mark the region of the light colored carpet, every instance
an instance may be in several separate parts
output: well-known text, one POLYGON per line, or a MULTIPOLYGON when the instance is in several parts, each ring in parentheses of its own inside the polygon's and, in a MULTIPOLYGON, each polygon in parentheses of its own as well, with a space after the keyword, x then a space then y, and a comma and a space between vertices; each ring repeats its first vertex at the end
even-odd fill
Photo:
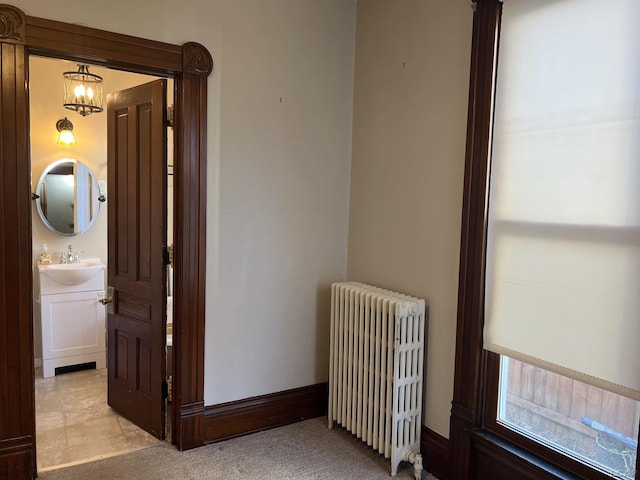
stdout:
MULTIPOLYGON (((163 443, 133 452, 80 465, 39 473, 39 480, 156 480, 161 479, 200 480, 204 479, 239 480, 346 480, 354 479, 390 480, 390 462, 341 428, 328 429, 326 418, 316 418, 291 425, 205 446, 180 453, 171 445, 163 443)), ((396 479, 413 479, 413 467, 407 463, 402 463, 396 479)), ((423 471, 423 480, 434 478, 423 471)))

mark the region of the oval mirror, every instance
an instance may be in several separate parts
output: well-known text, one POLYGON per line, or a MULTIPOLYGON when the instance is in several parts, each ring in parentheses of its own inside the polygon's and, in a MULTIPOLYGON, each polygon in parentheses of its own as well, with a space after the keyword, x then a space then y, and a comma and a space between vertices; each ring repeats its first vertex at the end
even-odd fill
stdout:
POLYGON ((37 185, 36 194, 36 206, 40 217, 47 228, 56 233, 66 236, 72 236, 80 234, 88 230, 97 218, 100 203, 102 199, 97 179, 89 167, 73 159, 64 159, 51 163, 44 171, 37 185))

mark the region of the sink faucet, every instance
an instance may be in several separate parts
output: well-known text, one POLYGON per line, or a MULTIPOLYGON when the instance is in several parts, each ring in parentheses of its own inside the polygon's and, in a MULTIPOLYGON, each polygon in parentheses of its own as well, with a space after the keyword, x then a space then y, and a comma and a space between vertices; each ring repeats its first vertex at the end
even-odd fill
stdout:
POLYGON ((77 250, 76 249, 75 253, 71 244, 68 247, 68 252, 67 259, 68 263, 79 263, 79 254, 77 250))
POLYGON ((68 245, 68 251, 62 251, 59 253, 60 257, 60 264, 80 263, 79 256, 79 251, 77 250, 74 251, 72 245, 68 245))

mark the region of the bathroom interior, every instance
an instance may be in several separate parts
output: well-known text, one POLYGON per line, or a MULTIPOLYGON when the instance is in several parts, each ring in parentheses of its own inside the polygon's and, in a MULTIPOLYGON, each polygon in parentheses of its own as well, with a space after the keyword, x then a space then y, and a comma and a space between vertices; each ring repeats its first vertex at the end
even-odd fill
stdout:
MULTIPOLYGON (((35 56, 31 56, 29 63, 30 140, 32 193, 32 243, 34 258, 34 358, 36 370, 36 431, 38 471, 44 471, 142 448, 159 441, 154 437, 118 415, 107 405, 106 330, 104 307, 91 296, 106 297, 108 244, 107 240, 109 189, 107 182, 107 123, 106 112, 107 94, 154 81, 156 77, 88 65, 90 73, 102 78, 104 111, 83 115, 63 107, 63 74, 84 68, 72 62, 35 56), (49 319, 51 309, 42 308, 48 300, 62 301, 82 294, 68 284, 60 290, 48 290, 41 264, 59 265, 78 261, 96 266, 96 281, 87 281, 81 285, 91 285, 89 312, 77 308, 83 303, 62 303, 58 310, 61 320, 53 322, 49 319), (48 180, 46 189, 42 188, 42 179, 73 181, 84 170, 90 199, 82 222, 80 212, 81 182, 75 182, 75 189, 68 186, 70 212, 76 204, 75 215, 67 222, 54 219, 53 198, 57 195, 55 183, 48 180), (51 330, 63 329, 53 334, 62 344, 76 341, 87 343, 75 325, 81 321, 94 323, 94 331, 86 334, 99 340, 91 352, 59 358, 51 358, 51 330), (60 144, 58 125, 63 118, 71 122, 75 144, 60 144)), ((172 129, 167 126, 167 245, 172 245, 172 184, 172 129)), ((167 382, 171 381, 171 339, 173 275, 170 264, 167 268, 167 382)), ((173 105, 173 80, 167 79, 167 105, 173 105)))

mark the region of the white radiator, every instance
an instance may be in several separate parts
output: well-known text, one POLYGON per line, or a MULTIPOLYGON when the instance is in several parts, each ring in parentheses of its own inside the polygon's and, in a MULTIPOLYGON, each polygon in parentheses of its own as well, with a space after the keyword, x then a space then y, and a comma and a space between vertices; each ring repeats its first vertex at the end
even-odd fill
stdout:
POLYGON ((408 461, 414 464, 416 480, 420 478, 422 467, 420 452, 425 316, 425 301, 412 297, 356 282, 345 282, 332 284, 328 423, 331 429, 334 421, 391 460, 391 475, 395 477, 400 461, 408 461))

